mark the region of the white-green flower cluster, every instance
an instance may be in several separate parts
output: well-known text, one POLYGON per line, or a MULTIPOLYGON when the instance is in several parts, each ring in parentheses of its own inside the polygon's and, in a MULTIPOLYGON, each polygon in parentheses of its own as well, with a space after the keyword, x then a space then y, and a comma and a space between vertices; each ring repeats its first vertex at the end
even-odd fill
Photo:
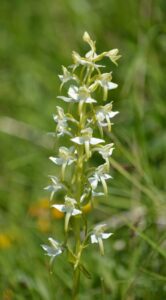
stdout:
POLYGON ((55 134, 57 138, 65 136, 65 147, 63 144, 59 149, 59 153, 49 158, 56 166, 61 168, 60 175, 56 177, 55 175, 50 176, 51 184, 45 188, 51 192, 52 207, 64 213, 65 242, 63 243, 64 248, 56 241, 51 238, 49 238, 52 247, 44 245, 42 247, 52 259, 63 252, 62 249, 71 252, 71 242, 69 251, 68 242, 69 236, 68 231, 73 232, 76 247, 73 245, 72 255, 75 259, 74 266, 79 265, 81 253, 88 244, 88 239, 92 244, 98 242, 101 254, 104 254, 103 240, 110 237, 113 233, 104 233, 105 225, 98 225, 90 229, 85 225, 85 219, 84 206, 92 201, 97 196, 99 197, 108 194, 109 190, 108 186, 111 178, 110 171, 110 158, 114 149, 114 143, 106 143, 106 133, 111 131, 112 123, 112 119, 119 113, 112 110, 112 103, 108 99, 109 91, 118 87, 118 85, 112 81, 112 72, 101 72, 105 66, 100 62, 105 58, 110 59, 115 65, 120 57, 117 48, 97 55, 95 42, 90 37, 86 31, 83 36, 83 40, 89 45, 90 49, 83 57, 74 50, 72 56, 73 60, 73 64, 67 68, 63 66, 62 68, 63 74, 58 76, 61 82, 60 91, 64 90, 64 94, 58 96, 59 105, 56 108, 56 113, 53 117, 56 125, 55 134), (89 168, 88 161, 96 152, 100 155, 103 163, 92 168, 89 168), (64 195, 64 199, 63 203, 57 203, 55 195, 62 189, 64 195), (84 234, 81 233, 86 227, 84 234), (81 241, 81 236, 85 237, 81 241))

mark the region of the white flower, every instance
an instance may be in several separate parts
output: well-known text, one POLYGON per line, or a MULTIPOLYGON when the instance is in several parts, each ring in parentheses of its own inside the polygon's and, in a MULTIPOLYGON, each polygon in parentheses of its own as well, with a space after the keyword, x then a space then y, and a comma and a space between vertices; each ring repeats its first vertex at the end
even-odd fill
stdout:
POLYGON ((100 153, 103 158, 103 159, 107 160, 106 159, 111 156, 114 149, 113 146, 115 144, 112 143, 110 144, 109 144, 102 146, 99 148, 98 149, 99 154, 100 153))
POLYGON ((118 86, 117 84, 112 82, 111 79, 112 81, 112 77, 111 73, 104 73, 102 74, 101 74, 97 80, 97 81, 102 87, 107 89, 109 90, 117 88, 118 86))
POLYGON ((111 73, 104 73, 100 75, 99 75, 96 81, 103 89, 104 93, 104 100, 108 99, 107 98, 108 92, 108 90, 111 90, 117 88, 118 86, 117 84, 112 82, 111 79, 112 81, 112 77, 111 73))
POLYGON ((74 199, 67 196, 65 196, 65 204, 63 205, 59 204, 55 204, 51 206, 53 207, 60 211, 61 212, 62 212, 66 213, 65 220, 65 231, 69 230, 68 229, 68 224, 71 216, 73 216, 83 213, 80 210, 75 208, 75 204, 77 204, 77 201, 74 199))
POLYGON ((64 136, 62 135, 66 134, 70 136, 72 136, 72 135, 69 131, 68 125, 65 121, 61 121, 63 122, 59 122, 57 125, 57 129, 56 127, 57 132, 57 136, 64 136))
POLYGON ((63 121, 63 120, 67 121, 67 120, 66 116, 62 107, 56 106, 57 111, 57 115, 53 115, 53 118, 56 123, 60 122, 58 121, 63 121))
POLYGON ((105 53, 105 56, 109 58, 113 63, 117 65, 117 62, 116 62, 121 56, 122 55, 118 55, 119 51, 118 49, 113 49, 105 53))
POLYGON ((52 200, 55 193, 59 190, 63 188, 65 188, 65 186, 61 183, 60 183, 59 179, 55 176, 48 176, 51 178, 52 184, 44 188, 46 190, 47 190, 51 192, 50 200, 52 200))
POLYGON ((104 254, 104 250, 103 241, 101 240, 109 238, 113 233, 104 233, 104 230, 106 226, 106 224, 100 224, 102 225, 98 225, 94 228, 93 233, 93 235, 92 233, 90 237, 91 239, 91 243, 98 243, 99 245, 100 252, 103 256, 104 254))
POLYGON ((64 180, 64 178, 65 170, 67 165, 71 165, 75 160, 76 162, 75 149, 74 147, 70 147, 69 149, 65 147, 60 147, 59 150, 59 157, 49 157, 50 160, 54 162, 54 163, 58 165, 62 165, 62 180, 64 180))
POLYGON ((85 58, 80 56, 77 52, 73 51, 72 54, 72 56, 74 63, 75 64, 69 67, 72 67, 74 71, 78 66, 82 65, 83 66, 92 67, 96 69, 100 68, 101 67, 105 67, 105 66, 98 64, 96 64, 94 60, 97 55, 93 53, 93 51, 92 50, 87 53, 85 58))
POLYGON ((44 249, 45 252, 46 250, 46 255, 50 256, 51 258, 50 264, 51 263, 52 263, 55 257, 59 255, 63 252, 63 249, 59 242, 50 237, 48 239, 51 245, 52 246, 44 245, 44 244, 40 246, 44 249))
POLYGON ((108 169, 109 171, 109 157, 112 155, 114 148, 113 146, 115 145, 112 143, 108 144, 103 146, 104 145, 101 145, 93 149, 94 151, 98 151, 99 153, 100 155, 101 153, 102 158, 106 161, 108 169))
POLYGON ((89 188, 85 188, 84 193, 81 195, 80 200, 81 203, 88 200, 92 197, 92 199, 95 197, 103 196, 105 194, 100 192, 95 192, 91 187, 89 188))
POLYGON ((62 82, 60 89, 61 89, 64 84, 65 83, 71 80, 77 80, 77 79, 76 75, 71 73, 71 72, 68 71, 66 67, 62 66, 63 75, 58 75, 60 79, 62 82))
POLYGON ((70 132, 69 133, 70 128, 68 126, 68 122, 67 124, 68 119, 64 112, 63 108, 62 108, 58 106, 56 107, 57 109, 57 115, 53 115, 53 118, 54 120, 57 124, 56 130, 57 132, 57 136, 63 136, 65 134, 72 136, 70 132))
POLYGON ((96 115, 96 117, 99 127, 103 127, 108 126, 108 130, 111 131, 111 124, 110 119, 112 118, 120 112, 116 111, 112 111, 112 105, 113 104, 109 103, 104 106, 100 106, 97 110, 96 115))
POLYGON ((81 130, 81 136, 73 138, 70 140, 77 144, 82 145, 84 144, 85 146, 85 151, 88 159, 91 155, 90 149, 90 145, 94 145, 105 142, 104 140, 92 137, 93 131, 91 128, 88 128, 81 130))
POLYGON ((86 103, 96 103, 96 100, 95 100, 91 97, 89 89, 85 86, 81 86, 79 89, 78 87, 73 85, 69 88, 68 95, 77 102, 82 101, 86 103))
POLYGON ((96 56, 94 60, 95 62, 98 61, 102 60, 104 57, 108 57, 113 63, 117 65, 117 62, 116 62, 121 56, 122 55, 118 55, 119 50, 117 49, 113 49, 108 51, 107 51, 100 54, 96 56))
POLYGON ((74 152, 75 151, 74 147, 67 148, 65 147, 60 147, 59 150, 59 158, 54 157, 50 157, 50 161, 51 159, 55 164, 60 165, 64 164, 65 162, 67 165, 71 165, 76 159, 74 152))
POLYGON ((66 102, 80 103, 96 103, 96 100, 92 98, 90 94, 90 90, 85 86, 81 86, 79 89, 77 86, 73 85, 72 84, 69 88, 68 92, 68 96, 70 97, 58 96, 59 99, 61 99, 66 102))
POLYGON ((99 182, 101 182, 103 187, 104 193, 107 194, 108 192, 106 181, 107 180, 113 177, 110 177, 112 176, 106 173, 107 169, 107 164, 104 164, 100 166, 96 169, 96 171, 92 176, 88 178, 89 181, 93 190, 95 190, 97 187, 99 182))

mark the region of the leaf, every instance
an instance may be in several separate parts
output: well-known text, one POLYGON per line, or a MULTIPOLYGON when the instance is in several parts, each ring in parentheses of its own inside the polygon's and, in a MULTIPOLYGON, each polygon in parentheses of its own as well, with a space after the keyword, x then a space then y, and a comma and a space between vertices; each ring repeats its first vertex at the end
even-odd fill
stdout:
POLYGON ((139 231, 136 227, 131 224, 126 224, 133 230, 143 239, 155 250, 162 256, 165 258, 166 258, 166 252, 158 245, 146 235, 142 232, 139 231))
POLYGON ((86 268, 83 264, 79 264, 78 267, 80 271, 84 274, 86 278, 91 279, 92 277, 88 270, 86 268))

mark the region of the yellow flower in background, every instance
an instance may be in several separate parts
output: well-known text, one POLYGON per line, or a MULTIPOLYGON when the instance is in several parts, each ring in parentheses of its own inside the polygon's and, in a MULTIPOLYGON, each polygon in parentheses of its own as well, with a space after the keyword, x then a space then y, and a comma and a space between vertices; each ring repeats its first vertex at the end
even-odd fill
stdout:
POLYGON ((10 248, 12 243, 10 238, 9 237, 6 233, 0 233, 0 249, 3 249, 10 248))
POLYGON ((44 198, 40 199, 37 203, 31 205, 29 209, 29 214, 33 217, 39 217, 46 216, 47 213, 48 215, 49 207, 49 202, 48 198, 44 198))
MULTIPOLYGON (((49 203, 49 199, 47 198, 41 198, 36 204, 32 204, 29 209, 29 214, 33 217, 37 217, 41 219, 43 218, 45 219, 50 217, 50 212, 49 207, 50 209, 49 203)), ((51 209, 51 216, 56 219, 60 219, 63 218, 64 214, 64 213, 58 211, 58 210, 54 208, 55 209, 51 209)))
POLYGON ((55 208, 52 208, 51 211, 51 216, 52 214, 53 218, 58 219, 60 219, 64 217, 64 213, 55 208))
POLYGON ((51 219, 50 217, 57 219, 60 219, 64 217, 64 213, 61 212, 56 209, 51 209, 51 216, 50 213, 49 207, 50 209, 49 202, 50 202, 48 198, 41 198, 43 199, 39 199, 36 203, 31 205, 29 209, 29 215, 32 217, 36 218, 36 225, 39 231, 43 232, 47 232, 50 230, 51 224, 51 219))
POLYGON ((38 230, 42 232, 48 232, 50 230, 51 224, 49 219, 39 218, 38 217, 37 224, 36 222, 38 230))
POLYGON ((92 208, 92 204, 93 203, 89 202, 87 204, 82 207, 83 214, 84 213, 89 213, 91 211, 93 207, 92 208))
POLYGON ((3 292, 2 296, 2 300, 12 300, 13 298, 13 291, 10 289, 5 289, 3 292))

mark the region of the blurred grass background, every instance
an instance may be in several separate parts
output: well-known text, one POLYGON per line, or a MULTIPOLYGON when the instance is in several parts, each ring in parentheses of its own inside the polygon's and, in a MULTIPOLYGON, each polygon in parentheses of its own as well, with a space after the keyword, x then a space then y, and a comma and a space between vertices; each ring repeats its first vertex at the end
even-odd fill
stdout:
POLYGON ((53 145, 46 133, 55 129, 52 118, 57 102, 56 97, 59 93, 59 80, 57 75, 61 73, 61 65, 71 65, 71 51, 75 50, 83 54, 87 49, 81 38, 84 31, 88 31, 97 42, 98 52, 118 47, 122 55, 118 68, 112 66, 114 82, 118 82, 119 88, 109 96, 114 102, 114 109, 121 112, 114 122, 113 133, 107 139, 115 141, 116 147, 112 160, 112 174, 114 178, 110 184, 110 200, 99 202, 93 214, 88 213, 89 222, 99 222, 105 220, 110 226, 110 230, 114 232, 114 237, 105 243, 106 253, 104 258, 99 256, 97 248, 87 249, 85 258, 87 267, 92 275, 92 279, 82 278, 80 300, 97 299, 120 300, 166 300, 166 274, 164 266, 166 256, 165 223, 165 203, 164 194, 166 170, 165 166, 166 160, 165 154, 166 138, 164 129, 165 121, 165 101, 166 87, 164 75, 166 68, 165 60, 166 46, 166 31, 165 18, 166 4, 164 0, 91 0, 46 0, 35 1, 15 0, 2 0, 0 14, 0 59, 1 63, 0 78, 0 158, 1 162, 0 183, 0 300, 11 300, 33 299, 37 300, 71 299, 70 294, 72 271, 64 256, 57 259, 54 266, 53 276, 49 274, 48 260, 43 254, 40 244, 45 243, 49 234, 61 239, 62 234, 63 220, 53 212, 49 213, 47 196, 42 188, 48 184, 47 175, 55 171, 47 156, 54 154, 59 144, 53 145))

